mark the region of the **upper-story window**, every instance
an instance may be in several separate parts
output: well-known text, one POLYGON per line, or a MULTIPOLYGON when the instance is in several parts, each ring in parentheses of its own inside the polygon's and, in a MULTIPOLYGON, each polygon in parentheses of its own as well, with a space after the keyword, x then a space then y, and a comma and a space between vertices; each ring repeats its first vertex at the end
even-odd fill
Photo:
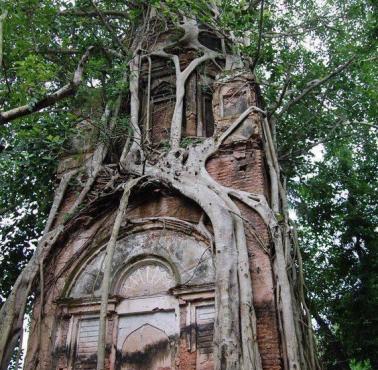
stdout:
POLYGON ((213 33, 206 31, 201 31, 198 37, 199 42, 206 47, 211 50, 217 51, 218 52, 222 52, 222 42, 220 38, 216 35, 213 33))
POLYGON ((248 107, 248 99, 246 91, 244 89, 240 90, 232 90, 228 91, 226 95, 223 95, 222 100, 222 117, 225 118, 237 116, 244 112, 248 107))
POLYGON ((157 143, 161 141, 169 138, 170 128, 174 110, 175 104, 175 86, 168 82, 164 81, 151 90, 151 94, 150 111, 151 113, 149 125, 150 129, 150 136, 153 142, 157 143))
POLYGON ((202 130, 202 135, 200 136, 208 137, 212 136, 214 132, 214 119, 212 105, 212 93, 210 89, 204 89, 202 93, 201 106, 201 112, 203 125, 202 130))
MULTIPOLYGON (((152 58, 152 63, 150 67, 148 63, 143 66, 142 72, 141 109, 141 118, 144 127, 145 137, 156 145, 169 140, 172 120, 176 103, 176 84, 175 72, 172 64, 167 59, 157 58, 152 58), (146 72, 151 68, 151 76, 146 72), (149 85, 150 91, 147 90, 149 85)), ((182 123, 182 137, 208 137, 213 135, 214 129, 214 122, 212 106, 212 86, 215 74, 213 63, 200 65, 200 68, 193 72, 186 81, 182 123)), ((218 43, 220 40, 216 38, 211 39, 212 35, 204 32, 204 42, 210 42, 209 47, 212 42, 218 43)), ((185 54, 189 59, 191 55, 185 54)))
POLYGON ((211 85, 213 81, 211 77, 205 76, 199 72, 194 72, 189 78, 186 84, 185 107, 184 105, 185 114, 183 122, 183 136, 190 137, 209 137, 213 135, 214 129, 214 121, 212 105, 212 100, 213 94, 211 85))

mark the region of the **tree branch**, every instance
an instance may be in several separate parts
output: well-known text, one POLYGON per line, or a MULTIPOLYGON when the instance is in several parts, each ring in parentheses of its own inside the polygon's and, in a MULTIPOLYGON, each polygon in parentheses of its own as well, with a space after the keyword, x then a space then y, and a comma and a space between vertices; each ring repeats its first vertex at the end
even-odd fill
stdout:
POLYGON ((373 128, 378 129, 378 125, 373 123, 360 121, 358 122, 352 122, 346 121, 346 123, 361 125, 363 125, 373 128))
POLYGON ((224 141, 241 123, 248 117, 250 113, 254 112, 258 112, 262 114, 264 117, 267 113, 265 112, 258 107, 256 106, 251 106, 245 110, 218 139, 216 144, 216 148, 219 148, 220 146, 224 141))
POLYGON ((36 47, 35 49, 31 49, 31 52, 34 52, 40 54, 51 54, 56 55, 54 54, 60 55, 64 54, 69 55, 74 55, 79 53, 81 51, 78 49, 66 49, 44 48, 36 47))
POLYGON ((333 140, 337 138, 347 137, 353 135, 353 134, 349 132, 348 134, 339 136, 337 135, 338 134, 334 135, 333 134, 336 130, 342 124, 342 120, 338 120, 334 125, 330 131, 328 135, 332 135, 327 139, 327 138, 322 138, 317 140, 302 148, 295 151, 291 151, 291 150, 279 156, 279 161, 287 160, 292 156, 298 157, 307 153, 313 148, 317 146, 317 145, 324 144, 333 140))
POLYGON ((353 57, 343 64, 339 66, 332 72, 325 77, 324 78, 311 81, 305 86, 307 86, 303 91, 303 92, 298 95, 292 100, 287 103, 282 109, 278 115, 279 116, 281 116, 287 111, 294 105, 296 104, 306 96, 313 90, 318 87, 322 85, 338 74, 342 72, 344 70, 355 61, 355 57, 353 57))
MULTIPOLYGON (((32 49, 30 50, 38 54, 53 55, 75 55, 81 53, 80 49, 73 49, 75 48, 70 49, 48 48, 42 48, 36 47, 38 48, 32 49)), ((106 54, 119 58, 124 58, 124 55, 113 49, 98 45, 95 47, 102 51, 106 54)))
POLYGON ((282 103, 287 91, 287 89, 291 81, 291 77, 290 72, 288 72, 283 86, 279 97, 277 101, 272 105, 272 108, 267 109, 267 114, 268 120, 269 120, 271 116, 272 116, 282 103))
POLYGON ((122 221, 125 215, 129 200, 129 197, 132 189, 143 177, 128 180, 124 186, 124 191, 116 215, 110 239, 107 245, 105 253, 106 257, 103 278, 101 286, 101 299, 100 310, 99 327, 98 338, 97 361, 97 370, 103 370, 105 367, 105 358, 106 336, 106 321, 108 306, 108 298, 110 289, 112 265, 112 261, 118 236, 122 221))
POLYGON ((84 66, 88 59, 90 54, 94 47, 89 47, 80 60, 74 74, 73 80, 55 92, 51 94, 46 96, 33 105, 28 104, 0 113, 0 123, 3 124, 38 111, 49 106, 50 106, 63 99, 74 94, 81 83, 83 78, 84 66))
POLYGON ((328 342, 334 356, 336 357, 339 369, 344 370, 349 370, 350 368, 348 365, 348 359, 345 353, 345 349, 343 348, 342 344, 332 331, 329 326, 326 320, 325 321, 313 307, 311 312, 318 325, 324 336, 328 337, 328 342))
POLYGON ((262 29, 263 31, 263 20, 264 4, 264 0, 261 0, 260 9, 259 28, 258 42, 256 54, 254 58, 254 59, 253 63, 251 67, 251 70, 253 73, 257 65, 260 53, 262 40, 263 34, 262 29))
MULTIPOLYGON (((91 10, 87 11, 78 9, 77 10, 67 9, 69 10, 65 10, 58 13, 59 16, 66 16, 87 17, 96 17, 99 15, 98 14, 97 10, 91 10)), ((105 10, 103 10, 102 13, 103 15, 108 16, 119 18, 125 17, 129 17, 129 13, 125 11, 105 10)))
POLYGON ((5 10, 0 16, 0 69, 2 65, 3 53, 3 25, 4 21, 7 16, 7 10, 5 10))
POLYGON ((113 28, 107 20, 105 16, 102 11, 98 8, 95 2, 95 1, 92 0, 91 2, 93 6, 94 7, 98 17, 99 17, 101 21, 109 32, 113 39, 123 51, 127 54, 127 50, 125 50, 124 46, 116 34, 116 33, 113 28))
MULTIPOLYGON (((8 77, 7 73, 7 69, 6 65, 4 61, 4 58, 2 61, 2 65, 4 76, 4 78, 6 85, 8 93, 8 95, 10 95, 12 91, 11 92, 11 87, 8 77)), ((1 65, 0 67, 1 69, 1 65)))

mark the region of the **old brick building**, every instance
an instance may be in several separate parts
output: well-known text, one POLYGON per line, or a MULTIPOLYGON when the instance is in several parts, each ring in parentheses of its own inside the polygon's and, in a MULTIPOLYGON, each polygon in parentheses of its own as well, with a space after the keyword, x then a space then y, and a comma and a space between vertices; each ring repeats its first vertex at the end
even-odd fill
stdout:
MULTIPOLYGON (((172 190, 153 184, 133 193, 120 231, 112 264, 111 291, 109 299, 106 361, 108 369, 150 370, 186 369, 213 370, 213 334, 215 311, 214 291, 215 275, 214 251, 211 222, 196 203, 172 190)), ((114 218, 115 202, 114 194, 109 194, 90 215, 79 220, 51 255, 45 268, 47 277, 43 302, 42 337, 40 345, 42 368, 59 370, 78 369, 95 369, 99 322, 100 287, 103 274, 105 249, 114 218)), ((218 77, 218 66, 209 60, 191 74, 185 86, 183 122, 183 146, 200 141, 217 133, 221 133, 251 105, 260 106, 258 87, 252 76, 242 69, 232 68, 233 58, 216 61, 229 72, 218 77)), ((238 202, 245 223, 254 303, 257 319, 257 340, 264 370, 277 370, 282 368, 282 350, 277 318, 270 239, 267 227, 257 213, 238 202)), ((220 184, 247 192, 264 195, 268 198, 269 179, 267 174, 262 141, 261 115, 252 112, 206 163, 207 172, 220 184)), ((166 145, 175 104, 175 86, 174 65, 165 59, 157 56, 142 60, 139 92, 141 125, 144 145, 154 148, 150 153, 158 153, 166 145)), ((94 146, 80 144, 80 157, 75 153, 61 160, 59 177, 90 159, 94 146)), ((199 41, 216 51, 225 47, 209 30, 200 34, 199 41)), ((76 195, 73 190, 67 194, 57 220, 64 218, 76 195)), ((180 53, 180 65, 183 70, 193 59, 193 51, 187 50, 180 53)), ((37 344, 31 340, 26 365, 31 362, 37 344)), ((39 316, 41 300, 36 299, 35 318, 39 316)), ((38 331, 36 320, 32 326, 31 337, 38 331)), ((157 159, 152 154, 148 160, 152 162, 157 159)), ((151 49, 160 47, 158 42, 151 49)))

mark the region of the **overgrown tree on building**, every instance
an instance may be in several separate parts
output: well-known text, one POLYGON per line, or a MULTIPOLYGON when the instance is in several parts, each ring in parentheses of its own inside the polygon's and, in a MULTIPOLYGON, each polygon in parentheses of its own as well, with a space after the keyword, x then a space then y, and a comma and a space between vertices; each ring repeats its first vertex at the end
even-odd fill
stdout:
MULTIPOLYGON (((9 296, 1 308, 0 362, 5 369, 22 339, 24 315, 33 295, 43 293, 43 264, 55 242, 110 189, 119 195, 117 215, 108 246, 108 257, 112 252, 119 228, 117 221, 125 211, 130 193, 151 182, 173 189, 198 203, 213 224, 217 266, 230 266, 218 270, 216 291, 219 320, 215 333, 216 368, 237 369, 260 369, 259 351, 255 342, 256 330, 245 240, 245 226, 235 199, 259 213, 271 231, 277 288, 281 311, 279 316, 285 345, 285 364, 288 369, 318 369, 308 304, 313 312, 325 363, 329 369, 349 369, 352 359, 378 365, 375 314, 377 305, 376 192, 377 139, 376 108, 373 103, 377 96, 376 40, 377 30, 376 4, 371 1, 328 1, 321 5, 317 2, 221 1, 210 4, 200 1, 75 1, 24 1, 3 5, 0 21, 1 98, 3 107, 0 114, 2 140, 0 144, 2 174, 0 209, 4 231, 1 265, 4 271, 1 287, 2 297, 9 296), (255 76, 260 85, 264 102, 257 106, 248 106, 226 131, 219 131, 205 140, 192 142, 183 138, 183 100, 187 79, 193 71, 211 63, 226 77, 241 66, 255 76), (264 135, 264 149, 270 177, 270 199, 224 187, 210 178, 204 166, 205 162, 251 113, 258 115, 264 135), (166 59, 175 70, 175 103, 169 139, 157 148, 150 144, 149 131, 141 132, 139 113, 139 93, 141 65, 147 74, 154 58, 166 59), (78 123, 90 116, 97 133, 95 154, 84 172, 71 172, 57 185, 50 213, 52 180, 57 159, 78 132, 78 123), (294 225, 289 216, 288 190, 291 203, 298 205, 299 234, 305 248, 304 261, 307 271, 308 301, 305 297, 301 255, 294 225), (77 198, 65 219, 54 223, 57 210, 67 188, 75 184, 78 190, 77 198), (199 29, 210 29, 224 42, 214 50, 199 41, 199 29), (193 52, 191 63, 181 70, 178 54, 184 49, 193 52), (109 181, 99 187, 98 180, 109 168, 108 163, 114 164, 109 181), (321 162, 314 161, 312 148, 321 148, 325 154, 321 162), (228 246, 238 251, 238 259, 230 252, 228 246), (163 44, 160 39, 163 32, 169 36, 163 44), (236 285, 226 286, 224 281, 237 281, 236 285), (363 314, 355 307, 366 304, 363 314), (241 330, 234 326, 239 321, 241 330)), ((102 285, 100 340, 104 341, 108 292, 106 273, 102 285)), ((104 367, 105 346, 99 345, 98 370, 104 367)))

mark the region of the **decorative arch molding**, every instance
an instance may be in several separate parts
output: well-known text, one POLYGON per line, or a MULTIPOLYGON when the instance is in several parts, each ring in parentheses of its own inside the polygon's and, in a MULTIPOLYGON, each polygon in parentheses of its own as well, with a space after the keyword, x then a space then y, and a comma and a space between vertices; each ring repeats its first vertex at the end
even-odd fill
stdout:
POLYGON ((134 263, 132 259, 125 266, 121 266, 114 276, 112 284, 111 291, 114 295, 120 296, 126 298, 144 296, 149 296, 161 293, 165 293, 170 289, 179 284, 180 275, 177 270, 161 257, 154 255, 140 255, 135 258, 134 263))
MULTIPOLYGON (((131 220, 121 229, 117 243, 113 261, 112 293, 116 294, 117 282, 130 267, 138 261, 149 258, 161 263, 172 271, 178 285, 191 285, 212 284, 215 276, 212 254, 212 243, 209 236, 200 230, 196 225, 173 218, 150 218, 131 220)), ((72 273, 68 276, 66 285, 63 290, 63 297, 74 299, 79 298, 98 297, 102 278, 102 273, 106 244, 101 244, 96 248, 84 253, 75 265, 72 273)))

